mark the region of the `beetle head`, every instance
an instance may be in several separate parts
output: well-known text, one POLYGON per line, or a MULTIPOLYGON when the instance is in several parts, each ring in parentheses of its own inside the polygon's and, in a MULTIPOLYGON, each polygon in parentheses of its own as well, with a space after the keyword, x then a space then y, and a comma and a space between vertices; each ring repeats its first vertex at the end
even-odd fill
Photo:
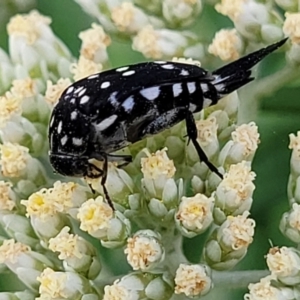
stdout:
POLYGON ((50 153, 49 158, 50 156, 50 162, 55 171, 60 174, 66 176, 78 177, 82 177, 86 175, 88 171, 89 165, 88 158, 82 156, 78 156, 65 154, 56 154, 50 153))

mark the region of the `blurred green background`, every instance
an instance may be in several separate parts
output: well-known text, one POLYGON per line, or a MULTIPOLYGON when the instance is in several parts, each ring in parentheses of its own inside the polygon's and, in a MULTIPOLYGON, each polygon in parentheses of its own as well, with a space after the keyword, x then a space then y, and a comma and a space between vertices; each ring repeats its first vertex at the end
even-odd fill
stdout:
MULTIPOLYGON (((300 88, 292 84, 280 90, 270 97, 261 100, 259 112, 255 121, 259 127, 261 143, 255 157, 253 168, 257 175, 255 182, 256 188, 253 207, 251 213, 257 224, 254 242, 250 247, 248 255, 235 269, 266 269, 265 257, 271 244, 276 245, 293 245, 279 231, 278 226, 281 216, 288 208, 286 189, 289 173, 289 160, 291 152, 288 148, 289 140, 289 133, 296 133, 300 128, 300 88)), ((71 50, 74 56, 78 56, 80 47, 79 32, 90 27, 91 22, 96 21, 87 16, 73 0, 37 0, 36 7, 41 13, 51 17, 53 30, 71 50)), ((219 28, 232 27, 231 22, 226 18, 216 13, 210 5, 205 7, 196 24, 192 26, 193 31, 198 32, 205 30, 208 36, 212 38, 214 34, 219 28)), ((112 67, 145 60, 142 55, 131 50, 131 45, 122 41, 113 40, 108 49, 112 67)), ((203 235, 190 240, 186 240, 184 245, 187 255, 191 260, 196 262, 200 254, 203 235)), ((274 54, 267 58, 260 66, 260 73, 268 73, 277 60, 282 59, 282 54, 274 54)), ((229 292, 226 297, 224 293, 218 299, 242 299, 246 290, 229 292)), ((0 26, 0 46, 7 50, 8 44, 5 26, 0 26)), ((216 299, 218 290, 216 293, 208 295, 205 299, 216 299)), ((4 25, 4 19, 0 22, 4 25)), ((255 81, 251 84, 256 85, 255 81)), ((246 91, 251 91, 251 88, 246 91)))

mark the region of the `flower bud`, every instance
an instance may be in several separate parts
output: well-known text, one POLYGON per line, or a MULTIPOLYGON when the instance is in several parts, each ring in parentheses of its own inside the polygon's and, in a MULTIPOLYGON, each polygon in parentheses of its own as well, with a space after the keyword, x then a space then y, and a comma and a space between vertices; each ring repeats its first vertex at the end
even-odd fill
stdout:
POLYGON ((276 276, 277 280, 281 282, 286 285, 298 285, 300 282, 300 252, 293 248, 284 247, 278 248, 279 247, 274 247, 269 250, 269 252, 266 257, 267 264, 270 271, 272 275, 276 276))
POLYGON ((69 233, 70 229, 69 227, 64 227, 59 234, 55 237, 49 240, 49 249, 54 252, 60 252, 58 258, 63 261, 66 270, 74 271, 90 279, 95 279, 100 272, 101 266, 99 261, 96 255, 96 251, 91 244, 81 237, 77 235, 69 233))
POLYGON ((288 212, 284 213, 281 219, 279 227, 282 233, 294 242, 299 243, 300 241, 300 226, 299 222, 300 214, 300 205, 296 203, 293 203, 292 206, 291 210, 288 212))
POLYGON ((167 0, 162 2, 162 8, 163 16, 167 21, 170 26, 180 28, 191 24, 197 17, 200 13, 202 9, 202 4, 201 0, 192 1, 176 0, 167 0))
POLYGON ((175 281, 175 294, 184 294, 186 297, 191 298, 202 296, 206 294, 211 290, 212 286, 212 281, 210 273, 211 273, 209 267, 205 265, 196 264, 192 265, 180 264, 178 269, 177 269, 174 281, 175 281))
POLYGON ((214 202, 212 197, 208 198, 203 194, 197 194, 193 197, 182 197, 182 199, 177 212, 175 216, 175 222, 177 227, 182 233, 184 235, 188 237, 193 237, 204 232, 211 224, 213 220, 212 214, 213 206, 214 202))
POLYGON ((224 178, 218 186, 214 195, 215 200, 214 215, 215 222, 218 224, 222 224, 225 220, 228 215, 235 216, 241 214, 245 211, 250 210, 253 200, 252 196, 255 188, 253 181, 255 177, 255 173, 251 171, 251 169, 245 161, 243 161, 235 165, 231 165, 228 173, 225 173, 224 178))
POLYGON ((244 299, 245 300, 264 300, 266 296, 267 295, 269 299, 278 299, 287 300, 298 299, 295 296, 293 289, 284 286, 280 286, 275 280, 274 276, 272 274, 261 279, 260 282, 256 283, 250 283, 248 287, 249 289, 249 293, 245 294, 244 299))
POLYGON ((255 223, 254 219, 247 218, 250 212, 246 211, 242 215, 234 217, 232 216, 228 216, 226 221, 218 228, 212 233, 206 244, 204 248, 204 255, 206 263, 212 268, 218 270, 226 270, 234 267, 245 255, 247 251, 249 244, 252 243, 253 239, 255 223))
POLYGON ((104 291, 104 295, 103 300, 118 299, 124 299, 137 300, 146 297, 147 299, 166 300, 170 299, 173 293, 173 289, 172 282, 169 278, 168 274, 155 272, 156 273, 145 272, 141 273, 139 272, 135 272, 121 278, 117 280, 111 285, 105 286, 104 291))
POLYGON ((51 19, 41 15, 36 11, 32 11, 31 13, 24 15, 17 15, 12 18, 8 24, 7 29, 9 36, 9 48, 12 61, 16 64, 20 64, 27 70, 28 74, 41 74, 45 75, 47 73, 42 68, 41 60, 46 64, 49 70, 51 70, 52 76, 62 77, 63 76, 69 75, 69 71, 65 74, 61 74, 59 65, 71 60, 71 54, 67 48, 53 33, 49 25, 51 23, 51 19))
POLYGON ((128 238, 126 247, 124 251, 127 256, 128 263, 132 266, 133 270, 139 270, 146 271, 152 269, 158 265, 163 261, 165 253, 163 247, 161 243, 161 238, 159 234, 153 231, 149 230, 141 230, 136 232, 132 238, 128 238))
POLYGON ((80 229, 87 232, 93 236, 101 240, 102 245, 109 248, 113 248, 121 246, 125 243, 127 238, 129 235, 131 230, 131 226, 129 220, 124 217, 121 212, 115 211, 115 213, 108 204, 104 202, 102 196, 99 196, 95 199, 90 199, 85 202, 81 206, 78 211, 77 217, 80 221, 80 229))
POLYGON ((179 32, 174 30, 164 29, 154 29, 150 24, 141 29, 138 33, 133 39, 133 49, 142 53, 145 57, 155 59, 161 59, 163 58, 170 59, 173 57, 180 57, 185 56, 194 58, 201 59, 201 57, 193 55, 192 47, 193 48, 200 45, 197 38, 190 32, 179 32))
POLYGON ((39 291, 40 297, 35 299, 43 300, 41 299, 53 299, 57 298, 64 299, 80 299, 83 295, 92 293, 92 288, 88 280, 84 277, 74 272, 56 272, 50 268, 45 268, 41 275, 36 278, 40 283, 39 291))
POLYGON ((42 271, 45 266, 53 266, 50 260, 45 256, 39 253, 32 251, 28 246, 15 241, 11 239, 12 240, 4 240, 3 244, 0 247, 0 263, 4 263, 11 271, 17 275, 22 282, 30 288, 36 290, 38 286, 38 282, 36 280, 37 275, 42 271))

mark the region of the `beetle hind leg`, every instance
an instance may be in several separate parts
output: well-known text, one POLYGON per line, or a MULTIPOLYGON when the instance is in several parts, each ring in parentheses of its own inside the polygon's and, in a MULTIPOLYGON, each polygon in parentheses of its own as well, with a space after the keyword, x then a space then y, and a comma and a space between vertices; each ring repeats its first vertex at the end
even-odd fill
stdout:
POLYGON ((203 161, 211 171, 218 175, 223 180, 223 176, 219 171, 209 160, 207 156, 200 146, 197 140, 197 130, 194 118, 191 112, 187 110, 185 121, 186 119, 187 134, 189 143, 191 140, 196 150, 201 161, 203 161))

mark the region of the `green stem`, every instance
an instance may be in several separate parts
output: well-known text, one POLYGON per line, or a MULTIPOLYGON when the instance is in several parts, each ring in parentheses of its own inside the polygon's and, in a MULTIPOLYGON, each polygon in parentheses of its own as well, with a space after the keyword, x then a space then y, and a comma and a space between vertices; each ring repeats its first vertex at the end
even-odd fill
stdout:
POLYGON ((162 240, 166 251, 164 264, 169 271, 174 275, 180 263, 189 263, 183 252, 182 248, 182 244, 183 238, 181 234, 178 233, 173 235, 172 234, 168 235, 167 234, 162 237, 162 240))
POLYGON ((247 288, 250 283, 254 283, 259 281, 262 278, 270 274, 271 273, 267 270, 252 270, 248 271, 223 271, 221 272, 217 271, 213 271, 212 274, 212 278, 215 286, 219 288, 226 288, 230 287, 230 289, 234 289, 247 288))
POLYGON ((300 68, 292 68, 291 66, 287 66, 275 73, 259 80, 254 83, 249 87, 245 87, 240 94, 241 102, 239 112, 239 118, 238 116, 239 123, 243 123, 255 118, 258 106, 258 103, 261 98, 270 96, 274 94, 278 90, 284 86, 288 84, 299 77, 300 68))

